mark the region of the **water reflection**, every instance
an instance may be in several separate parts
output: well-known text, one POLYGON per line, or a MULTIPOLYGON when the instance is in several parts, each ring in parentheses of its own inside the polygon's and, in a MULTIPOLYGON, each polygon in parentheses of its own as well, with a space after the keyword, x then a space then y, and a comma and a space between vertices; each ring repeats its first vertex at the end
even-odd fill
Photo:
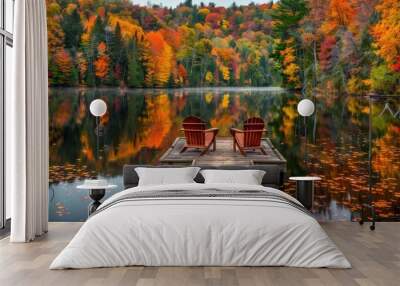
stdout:
MULTIPOLYGON (((316 114, 307 121, 308 139, 304 135, 304 120, 297 115, 296 107, 300 95, 265 89, 173 90, 142 90, 122 91, 118 89, 51 89, 49 101, 50 131, 50 220, 73 221, 86 219, 86 208, 90 201, 85 190, 77 190, 76 186, 84 179, 99 174, 118 185, 119 189, 108 192, 107 196, 122 189, 121 167, 127 163, 145 163, 154 164, 179 134, 182 120, 189 115, 197 115, 219 129, 221 136, 229 136, 229 126, 238 125, 249 116, 261 116, 268 124, 268 133, 276 146, 287 159, 289 175, 313 174, 324 178, 317 186, 315 210, 319 219, 347 220, 353 218, 360 209, 360 198, 368 193, 368 101, 358 97, 343 97, 320 95, 316 97, 316 114), (88 106, 94 98, 101 98, 107 102, 109 112, 100 119, 105 131, 100 140, 100 159, 95 161, 96 151, 95 119, 89 113, 88 106), (308 157, 304 161, 306 141, 308 157)), ((374 175, 373 193, 376 197, 377 213, 384 218, 399 215, 400 195, 400 117, 384 110, 385 102, 376 101, 373 106, 373 156, 372 164, 374 175)), ((390 105, 393 110, 399 109, 400 100, 391 100, 390 105)), ((294 192, 295 184, 288 182, 284 191, 294 192)))

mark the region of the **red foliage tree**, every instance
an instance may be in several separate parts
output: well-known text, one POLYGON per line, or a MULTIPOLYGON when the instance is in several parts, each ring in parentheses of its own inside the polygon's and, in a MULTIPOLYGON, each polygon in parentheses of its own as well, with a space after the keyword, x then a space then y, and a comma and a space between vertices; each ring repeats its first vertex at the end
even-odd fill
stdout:
POLYGON ((400 56, 398 56, 396 61, 392 66, 393 71, 398 72, 400 72, 400 56))
POLYGON ((220 25, 221 19, 222 21, 222 16, 220 14, 216 13, 212 12, 214 13, 209 13, 206 17, 205 21, 211 25, 214 29, 219 27, 220 25))
POLYGON ((331 63, 332 51, 334 47, 336 44, 336 38, 333 36, 327 36, 321 44, 321 46, 319 54, 320 65, 321 69, 325 71, 329 69, 331 67, 331 63))

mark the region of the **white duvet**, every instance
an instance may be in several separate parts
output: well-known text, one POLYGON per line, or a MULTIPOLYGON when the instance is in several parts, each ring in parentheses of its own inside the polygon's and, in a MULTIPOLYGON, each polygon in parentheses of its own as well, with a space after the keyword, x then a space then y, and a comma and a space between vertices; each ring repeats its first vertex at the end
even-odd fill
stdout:
MULTIPOLYGON (((341 252, 323 230, 315 219, 290 205, 257 199, 236 199, 228 198, 186 198, 181 200, 176 198, 165 198, 134 201, 125 201, 111 206, 88 219, 68 245, 51 264, 50 269, 106 267, 135 265, 156 266, 280 266, 350 268, 350 264, 341 252)), ((104 202, 100 208, 130 192, 173 190, 201 190, 213 188, 220 190, 263 190, 284 196, 294 201, 292 197, 278 190, 261 186, 230 184, 182 184, 174 185, 143 187, 135 187, 116 194, 104 202)))

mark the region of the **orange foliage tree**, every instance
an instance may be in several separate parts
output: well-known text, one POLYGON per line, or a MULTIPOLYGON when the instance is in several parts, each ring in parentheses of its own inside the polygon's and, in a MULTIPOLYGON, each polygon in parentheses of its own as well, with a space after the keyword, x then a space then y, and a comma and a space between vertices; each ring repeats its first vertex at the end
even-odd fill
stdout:
POLYGON ((372 27, 371 32, 376 42, 376 46, 377 54, 384 59, 389 66, 395 71, 400 72, 400 2, 397 0, 381 0, 376 7, 376 11, 380 13, 380 18, 379 22, 372 27))
POLYGON ((73 73, 73 63, 70 55, 65 49, 61 48, 59 48, 54 55, 54 59, 55 69, 51 70, 51 77, 53 80, 57 80, 58 84, 63 85, 67 85, 72 83, 73 73))
POLYGON ((355 1, 351 0, 330 0, 330 2, 327 13, 326 18, 326 22, 322 25, 321 29, 327 34, 331 33, 341 27, 350 28, 350 30, 354 28, 356 24, 354 20, 356 19, 356 14, 355 1))
POLYGON ((157 31, 158 32, 150 32, 146 34, 146 39, 149 44, 149 57, 148 61, 149 65, 147 67, 148 74, 152 76, 147 78, 147 86, 158 86, 160 87, 165 86, 170 78, 172 70, 172 66, 173 52, 171 46, 165 41, 163 36, 161 32, 157 31))
POLYGON ((97 77, 101 80, 104 80, 108 74, 109 70, 109 65, 110 59, 108 55, 106 54, 107 50, 107 46, 104 42, 100 42, 97 49, 98 49, 98 57, 94 63, 95 67, 95 71, 96 77, 97 77))

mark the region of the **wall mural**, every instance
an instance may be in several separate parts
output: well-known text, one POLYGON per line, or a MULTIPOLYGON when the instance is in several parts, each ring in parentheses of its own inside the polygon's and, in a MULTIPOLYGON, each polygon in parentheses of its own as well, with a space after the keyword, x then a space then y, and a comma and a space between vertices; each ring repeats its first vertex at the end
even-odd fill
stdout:
MULTIPOLYGON (((193 114, 220 128, 220 135, 228 135, 229 126, 238 125, 249 116, 257 115, 265 119, 274 144, 288 160, 288 172, 295 175, 314 174, 323 178, 317 189, 315 210, 320 220, 349 220, 355 217, 360 208, 360 198, 368 193, 368 100, 362 96, 368 93, 395 94, 400 92, 400 37, 400 8, 396 0, 284 0, 267 3, 230 4, 223 0, 208 4, 191 1, 172 7, 141 5, 134 1, 74 0, 47 0, 49 53, 50 179, 50 221, 77 221, 86 219, 86 207, 90 201, 86 191, 75 189, 82 180, 98 173, 121 187, 107 194, 122 190, 121 170, 124 163, 155 163, 178 135, 184 117, 193 114), (100 145, 100 159, 96 160, 95 119, 89 114, 89 104, 95 97, 107 101, 108 113, 100 119, 104 130, 100 145), (308 123, 308 138, 304 138, 303 123, 296 112, 296 104, 304 94, 316 100, 316 112, 308 123), (308 161, 303 160, 307 141, 308 161), (284 90, 264 87, 284 87, 284 90)), ((378 215, 385 219, 400 215, 400 96, 374 101, 372 106, 373 144, 372 166, 374 176, 373 187, 378 215)), ((293 193, 295 185, 288 183, 285 190, 293 193)))

